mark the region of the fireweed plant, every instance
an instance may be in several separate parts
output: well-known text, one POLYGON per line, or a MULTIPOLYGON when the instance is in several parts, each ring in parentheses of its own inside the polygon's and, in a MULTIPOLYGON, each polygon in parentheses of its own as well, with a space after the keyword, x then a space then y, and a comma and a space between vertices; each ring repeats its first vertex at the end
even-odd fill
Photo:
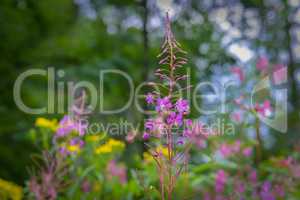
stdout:
POLYGON ((29 194, 28 197, 32 199, 41 200, 49 199, 50 200, 56 200, 60 194, 66 189, 69 184, 69 181, 65 179, 68 174, 68 166, 63 155, 52 152, 48 152, 44 151, 41 157, 34 157, 35 162, 36 166, 36 169, 30 169, 31 176, 28 185, 29 194))
POLYGON ((71 106, 69 115, 65 115, 60 121, 57 128, 56 133, 53 139, 53 141, 56 145, 58 147, 58 151, 62 154, 66 154, 67 155, 77 153, 83 148, 84 144, 83 137, 87 132, 87 128, 88 126, 86 113, 88 113, 85 102, 86 98, 86 94, 85 91, 82 91, 80 96, 75 100, 73 105, 71 106))
MULTIPOLYGON (((246 76, 245 72, 243 68, 236 66, 230 67, 230 72, 238 78, 242 86, 241 90, 239 92, 238 97, 233 100, 234 104, 238 109, 232 113, 232 120, 239 123, 244 122, 243 117, 246 117, 245 114, 248 114, 256 119, 254 120, 255 134, 255 138, 256 142, 255 147, 255 162, 257 166, 263 158, 263 146, 264 146, 261 134, 261 123, 259 117, 260 116, 268 118, 272 117, 274 115, 274 111, 272 107, 272 99, 264 97, 269 93, 272 94, 272 90, 266 90, 258 96, 263 100, 259 103, 255 103, 254 107, 249 105, 251 95, 246 93, 248 87, 252 81, 258 82, 255 80, 251 80, 251 77, 257 77, 256 73, 252 76, 246 76)), ((253 72, 258 73, 259 80, 264 79, 269 76, 274 86, 282 85, 287 79, 287 67, 281 63, 273 64, 269 62, 268 58, 264 56, 260 56, 256 61, 256 70, 253 72)), ((252 67, 251 70, 255 68, 252 67)))
POLYGON ((40 117, 36 122, 37 126, 51 129, 53 132, 55 129, 55 133, 52 139, 52 145, 48 145, 48 138, 43 137, 43 143, 46 150, 44 150, 42 156, 37 156, 33 157, 33 160, 37 167, 29 169, 31 176, 28 184, 29 196, 35 199, 40 200, 48 199, 53 200, 57 199, 60 193, 62 193, 67 188, 70 181, 66 181, 67 177, 70 173, 70 169, 67 161, 67 157, 78 153, 84 145, 82 138, 86 134, 87 124, 84 116, 87 111, 85 107, 85 100, 86 98, 85 91, 82 91, 79 98, 75 99, 74 103, 70 109, 70 113, 62 118, 57 125, 56 120, 50 121, 40 117), (54 148, 49 149, 48 146, 53 146, 54 148))
POLYGON ((188 86, 183 89, 178 87, 180 80, 186 79, 186 77, 180 74, 178 69, 183 67, 183 65, 187 63, 187 59, 185 58, 186 52, 182 49, 180 44, 176 40, 172 32, 171 27, 170 20, 167 13, 166 19, 165 38, 162 47, 161 53, 158 55, 160 67, 156 70, 155 74, 161 81, 161 83, 150 83, 157 89, 146 95, 146 101, 148 105, 155 108, 155 112, 154 116, 148 119, 144 124, 145 130, 143 137, 156 164, 159 176, 161 199, 173 199, 172 195, 178 178, 181 174, 186 169, 188 161, 188 154, 191 147, 192 143, 196 143, 199 147, 203 146, 204 138, 197 129, 198 127, 193 125, 193 120, 186 118, 190 111, 189 102, 181 96, 181 91, 191 87, 188 86), (157 88, 167 92, 158 92, 157 88))

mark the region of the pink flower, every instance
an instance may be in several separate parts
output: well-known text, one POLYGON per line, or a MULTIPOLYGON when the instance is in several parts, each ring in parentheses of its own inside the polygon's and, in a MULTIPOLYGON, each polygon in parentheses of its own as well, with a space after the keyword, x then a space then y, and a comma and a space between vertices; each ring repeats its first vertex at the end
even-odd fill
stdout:
POLYGON ((241 96, 239 97, 235 99, 234 98, 234 103, 238 105, 242 104, 243 99, 244 101, 244 96, 241 96))
POLYGON ((212 200, 212 199, 209 193, 206 192, 204 195, 203 199, 206 200, 212 200))
POLYGON ((186 137, 191 137, 192 135, 192 131, 189 129, 184 129, 183 132, 183 136, 186 137))
POLYGON ((237 75, 240 81, 243 82, 245 78, 243 71, 240 67, 235 66, 230 69, 230 70, 233 74, 237 75))
POLYGON ((189 106, 188 101, 183 99, 180 99, 176 102, 175 107, 179 113, 186 114, 189 112, 189 106))
POLYGON ((193 121, 191 119, 187 119, 186 118, 185 123, 187 127, 191 127, 193 125, 193 121))
POLYGON ((252 184, 256 184, 257 182, 257 174, 255 170, 252 170, 250 173, 248 178, 249 180, 252 184))
POLYGON ((250 147, 248 147, 243 150, 243 155, 246 157, 250 157, 252 153, 252 148, 250 147))
POLYGON ((163 133, 164 132, 164 128, 165 124, 162 118, 160 117, 159 117, 152 119, 148 119, 145 124, 144 126, 147 132, 151 133, 156 134, 156 136, 160 137, 163 133))
POLYGON ((81 190, 85 193, 87 193, 91 191, 91 185, 89 181, 85 179, 82 183, 81 186, 81 190))
POLYGON ((67 135, 74 130, 76 130, 76 125, 70 117, 66 115, 62 119, 59 123, 59 124, 56 134, 57 137, 63 137, 67 135))
POLYGON ((181 126, 183 122, 183 118, 182 114, 177 114, 175 120, 175 125, 180 126, 181 126))
POLYGON ((263 104, 261 105, 256 104, 255 108, 258 113, 265 117, 269 116, 271 114, 272 110, 271 104, 269 100, 265 100, 263 104))
POLYGON ((243 182, 239 181, 238 180, 235 184, 235 191, 239 193, 241 193, 245 192, 245 184, 243 182))
POLYGON ((236 122, 239 123, 243 122, 242 121, 242 113, 239 111, 235 111, 237 112, 233 112, 231 115, 231 119, 236 122))
POLYGON ((206 144, 205 141, 206 140, 202 137, 195 137, 194 141, 193 141, 197 148, 198 147, 200 149, 204 148, 206 144))
POLYGON ((165 97, 163 98, 158 98, 156 104, 156 111, 158 111, 159 112, 168 110, 172 108, 172 104, 169 98, 170 97, 165 97))
POLYGON ((274 187, 274 191, 277 196, 280 197, 284 197, 285 196, 285 192, 283 186, 279 185, 275 185, 274 187))
POLYGON ((257 70, 258 70, 264 73, 265 72, 267 71, 269 63, 268 59, 265 57, 260 57, 257 61, 256 66, 257 70))
POLYGON ((219 149, 220 152, 224 158, 225 158, 229 157, 232 153, 232 150, 230 146, 224 143, 222 144, 221 145, 219 149))
POLYGON ((63 118, 60 122, 58 128, 56 132, 56 136, 59 137, 64 137, 66 136, 73 131, 78 132, 80 136, 83 136, 85 133, 88 126, 86 125, 88 124, 84 124, 80 121, 76 121, 72 119, 67 115, 63 117, 63 118))
POLYGON ((279 163, 281 167, 288 167, 292 166, 293 160, 293 158, 292 157, 288 157, 287 159, 280 160, 279 163))
POLYGON ((281 64, 278 64, 274 66, 273 76, 273 80, 274 84, 279 85, 277 84, 281 84, 287 82, 287 67, 281 64))
POLYGON ((231 146, 232 152, 237 153, 240 151, 241 142, 242 141, 238 140, 231 146))
POLYGON ((272 186, 270 182, 269 181, 265 181, 262 186, 262 190, 263 192, 267 192, 270 191, 272 186))
POLYGON ((271 190, 272 186, 270 182, 269 181, 265 181, 262 186, 260 194, 262 200, 275 200, 275 199, 274 195, 273 195, 271 190))
POLYGON ((225 184, 227 180, 227 176, 224 170, 218 170, 216 174, 215 183, 215 191, 219 193, 224 191, 225 184))
POLYGON ((150 134, 146 132, 144 132, 143 137, 144 140, 148 140, 150 138, 150 134))
POLYGON ((145 128, 150 131, 153 131, 155 128, 155 123, 153 119, 148 119, 145 124, 145 128))
POLYGON ((117 177, 120 182, 120 183, 125 184, 127 181, 127 177, 126 170, 125 166, 119 165, 118 166, 115 160, 111 160, 107 166, 108 176, 109 179, 112 179, 112 177, 117 177))
POLYGON ((153 104, 154 102, 154 97, 152 93, 148 93, 146 97, 146 100, 147 104, 153 104))
POLYGON ((70 145, 79 145, 79 146, 81 149, 84 145, 84 141, 79 138, 73 138, 72 140, 71 138, 70 145))
POLYGON ((63 147, 59 147, 59 153, 62 155, 68 155, 68 151, 66 147, 62 146, 63 147))
POLYGON ((184 145, 186 140, 184 137, 179 137, 177 140, 177 144, 180 145, 184 145))
POLYGON ((293 177, 300 178, 300 166, 299 165, 296 165, 292 166, 291 170, 293 175, 293 177))
POLYGON ((196 147, 201 148, 199 149, 204 148, 206 143, 205 144, 206 135, 203 134, 202 128, 202 124, 200 122, 196 123, 191 125, 193 126, 185 128, 183 131, 183 137, 185 137, 192 143, 196 145, 196 147))
POLYGON ((175 123, 176 113, 175 112, 171 112, 167 118, 167 124, 172 125, 175 123))
POLYGON ((167 124, 172 125, 174 125, 181 126, 183 122, 183 118, 181 114, 180 113, 178 114, 174 113, 176 112, 171 112, 168 117, 167 120, 167 124))
POLYGON ((135 131, 130 131, 126 136, 125 138, 128 143, 130 143, 134 142, 135 138, 137 134, 135 131))

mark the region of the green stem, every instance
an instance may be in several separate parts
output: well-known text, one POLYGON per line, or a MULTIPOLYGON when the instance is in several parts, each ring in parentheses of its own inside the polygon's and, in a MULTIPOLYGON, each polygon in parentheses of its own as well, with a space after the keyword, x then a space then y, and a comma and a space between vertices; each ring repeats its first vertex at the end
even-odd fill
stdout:
POLYGON ((262 153, 263 143, 260 132, 260 122, 258 117, 256 117, 255 125, 256 131, 256 152, 255 161, 256 165, 259 165, 260 161, 261 163, 262 157, 262 153))

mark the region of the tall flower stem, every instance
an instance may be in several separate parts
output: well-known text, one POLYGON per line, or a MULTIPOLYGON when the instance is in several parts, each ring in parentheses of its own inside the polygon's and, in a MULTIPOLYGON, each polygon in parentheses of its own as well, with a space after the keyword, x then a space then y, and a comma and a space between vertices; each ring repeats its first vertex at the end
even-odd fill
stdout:
POLYGON ((181 45, 177 42, 171 30, 171 25, 169 17, 167 12, 166 21, 165 38, 161 49, 161 53, 158 55, 160 68, 156 70, 155 74, 164 82, 151 84, 162 88, 164 92, 162 94, 155 91, 152 93, 148 94, 146 99, 148 104, 153 104, 156 100, 156 110, 158 114, 158 119, 152 119, 147 122, 146 129, 147 130, 144 134, 144 138, 149 139, 149 131, 157 135, 159 131, 158 137, 164 139, 160 141, 165 146, 166 150, 162 156, 162 152, 154 151, 153 157, 156 162, 160 179, 160 187, 162 199, 172 200, 173 193, 177 177, 178 177, 181 171, 182 165, 181 161, 177 162, 176 142, 179 136, 184 135, 176 129, 183 126, 183 117, 188 114, 189 110, 188 101, 181 98, 177 98, 177 93, 181 94, 181 90, 179 90, 175 87, 177 82, 186 78, 186 76, 180 75, 176 69, 182 67, 187 61, 183 54, 187 53, 181 49, 181 45))
POLYGON ((260 122, 258 117, 256 117, 255 125, 256 131, 256 152, 255 161, 256 165, 259 165, 260 161, 261 163, 262 158, 262 154, 263 142, 261 137, 260 128, 260 122))

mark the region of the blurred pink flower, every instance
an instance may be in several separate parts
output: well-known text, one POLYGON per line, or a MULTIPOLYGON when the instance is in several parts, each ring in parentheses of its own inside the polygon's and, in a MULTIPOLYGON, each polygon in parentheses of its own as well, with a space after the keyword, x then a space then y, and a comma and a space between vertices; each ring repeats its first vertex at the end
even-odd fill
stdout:
POLYGON ((241 96, 235 99, 234 98, 234 103, 240 105, 244 99, 244 97, 242 94, 241 96))
POLYGON ((145 124, 145 128, 150 131, 153 131, 155 127, 155 121, 152 119, 148 119, 145 124))
POLYGON ((293 162, 293 158, 292 157, 288 157, 288 158, 280 160, 279 163, 280 166, 283 167, 291 167, 293 162))
POLYGON ((256 65, 257 70, 258 70, 264 73, 265 72, 267 71, 269 63, 268 59, 265 57, 263 56, 261 57, 257 60, 256 65))
POLYGON ((120 183, 125 184, 127 181, 127 177, 126 170, 125 166, 119 165, 118 166, 115 160, 111 160, 107 166, 108 176, 109 179, 112 179, 112 177, 117 177, 120 182, 120 183))
POLYGON ((281 84, 287 82, 287 67, 285 65, 281 64, 278 64, 274 66, 273 77, 274 84, 281 84))
POLYGON ((89 181, 85 179, 82 183, 81 186, 81 190, 85 193, 87 193, 91 191, 91 185, 89 181))
POLYGON ((212 200, 212 199, 209 193, 207 191, 204 195, 203 199, 206 200, 212 200))
POLYGON ((271 104, 269 100, 265 100, 262 105, 256 104, 255 108, 258 113, 265 117, 269 116, 271 114, 272 110, 271 104))
POLYGON ((265 181, 262 186, 261 188, 260 195, 262 200, 275 200, 275 198, 271 190, 272 189, 272 185, 269 181, 265 181))
POLYGON ((207 137, 207 133, 203 132, 205 131, 202 126, 202 123, 198 122, 193 124, 191 120, 187 123, 191 123, 191 126, 190 126, 183 130, 183 137, 187 138, 190 142, 196 145, 200 149, 205 147, 206 142, 205 142, 207 137))
POLYGON ((126 134, 125 140, 129 143, 133 143, 135 139, 137 134, 136 131, 132 131, 128 132, 127 136, 126 134))
POLYGON ((243 71, 240 67, 235 66, 231 68, 230 71, 238 77, 241 82, 242 82, 246 79, 245 78, 243 71))
POLYGON ((220 152, 224 158, 226 158, 230 156, 231 154, 232 156, 232 150, 230 146, 228 144, 225 143, 221 144, 221 145, 219 149, 220 152))
POLYGON ((246 147, 248 148, 243 149, 243 154, 246 158, 247 157, 251 156, 252 152, 252 148, 250 147, 246 147))
POLYGON ((235 192, 241 193, 245 192, 245 184, 244 183, 240 181, 236 181, 235 184, 235 192))
POLYGON ((224 190, 225 184, 227 180, 227 175, 224 170, 218 170, 216 174, 215 181, 215 191, 218 192, 223 192, 224 190))
POLYGON ((186 119, 185 121, 185 125, 189 127, 191 127, 193 125, 193 121, 190 119, 186 119))
POLYGON ((252 170, 249 175, 248 177, 249 181, 253 184, 256 184, 257 182, 257 172, 254 170, 252 170))
POLYGON ((233 153, 239 153, 241 145, 241 142, 242 141, 238 140, 233 144, 232 144, 231 148, 233 153))
POLYGON ((59 123, 58 130, 57 128, 56 135, 58 137, 64 137, 66 136, 73 131, 74 131, 78 132, 80 136, 83 136, 85 133, 87 128, 87 124, 84 124, 79 121, 78 122, 71 118, 70 116, 66 115, 65 115, 59 123))
POLYGON ((279 185, 275 185, 274 187, 274 191, 277 196, 282 198, 283 197, 285 196, 285 192, 283 186, 279 185))
POLYGON ((300 165, 294 165, 291 167, 291 171, 293 175, 293 177, 300 178, 300 165))
POLYGON ((231 114, 231 119, 236 122, 239 123, 243 122, 242 121, 242 116, 243 118, 242 113, 241 111, 236 111, 231 114))

